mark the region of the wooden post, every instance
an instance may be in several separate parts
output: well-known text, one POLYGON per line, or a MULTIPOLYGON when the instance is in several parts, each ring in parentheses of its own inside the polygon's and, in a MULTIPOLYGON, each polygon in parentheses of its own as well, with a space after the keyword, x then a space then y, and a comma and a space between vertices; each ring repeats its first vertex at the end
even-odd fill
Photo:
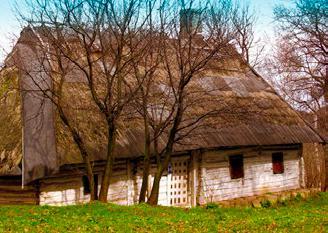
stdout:
POLYGON ((36 195, 36 204, 39 205, 40 205, 40 192, 41 194, 40 187, 40 182, 38 179, 35 183, 36 195))
POLYGON ((204 167, 203 155, 201 152, 198 157, 197 163, 198 165, 197 180, 198 178, 197 185, 197 190, 196 199, 197 205, 205 204, 206 194, 207 196, 205 180, 206 176, 206 167, 204 167))
POLYGON ((132 199, 131 201, 132 193, 132 186, 131 181, 132 183, 131 170, 131 162, 128 158, 127 161, 127 205, 129 205, 133 204, 133 197, 132 199))
POLYGON ((147 201, 150 195, 152 187, 152 180, 153 182, 152 176, 150 173, 148 176, 147 194, 146 197, 146 201, 147 201))
POLYGON ((191 152, 191 164, 192 162, 191 171, 191 206, 196 206, 198 203, 198 198, 200 185, 199 178, 199 160, 201 156, 201 151, 199 150, 195 150, 191 152))
POLYGON ((304 165, 303 148, 303 144, 301 148, 298 152, 299 158, 299 184, 301 188, 305 188, 305 169, 304 165))
POLYGON ((167 177, 167 206, 171 206, 171 184, 172 174, 168 172, 167 177))

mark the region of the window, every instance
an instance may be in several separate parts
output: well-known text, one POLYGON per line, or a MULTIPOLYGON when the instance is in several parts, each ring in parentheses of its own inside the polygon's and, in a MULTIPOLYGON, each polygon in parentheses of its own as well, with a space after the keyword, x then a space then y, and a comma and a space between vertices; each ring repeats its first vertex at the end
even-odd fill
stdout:
POLYGON ((90 186, 89 181, 87 176, 83 176, 82 178, 83 184, 83 189, 84 195, 90 194, 90 186))
POLYGON ((282 174, 284 171, 283 154, 282 152, 276 152, 278 153, 273 153, 272 156, 272 162, 273 174, 282 174))
POLYGON ((230 171, 231 179, 236 179, 245 177, 244 176, 243 159, 243 155, 234 155, 229 157, 230 171))
MULTIPOLYGON (((90 184, 87 176, 83 176, 82 178, 83 186, 83 191, 84 195, 86 195, 90 194, 91 190, 90 189, 90 184)), ((95 191, 94 189, 96 199, 97 199, 98 189, 98 175, 96 174, 95 173, 94 177, 95 191)))

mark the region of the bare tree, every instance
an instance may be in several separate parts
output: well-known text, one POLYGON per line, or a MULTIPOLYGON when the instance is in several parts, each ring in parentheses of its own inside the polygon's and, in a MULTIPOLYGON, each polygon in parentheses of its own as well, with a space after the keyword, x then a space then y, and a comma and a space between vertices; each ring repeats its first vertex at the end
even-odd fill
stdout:
POLYGON ((328 28, 327 21, 328 15, 326 2, 321 0, 312 1, 306 0, 299 0, 295 2, 295 7, 290 9, 282 6, 275 8, 275 16, 279 24, 281 39, 280 38, 277 57, 279 64, 279 69, 280 73, 283 77, 283 81, 286 88, 286 93, 290 99, 292 101, 301 108, 315 112, 321 107, 327 105, 328 94, 327 64, 327 40, 328 28))
MULTIPOLYGON (((118 137, 117 132, 125 116, 136 110, 142 119, 145 134, 143 183, 139 202, 144 202, 151 155, 156 158, 157 167, 148 203, 154 205, 158 203, 159 185, 163 173, 168 167, 175 147, 186 143, 186 139, 200 128, 211 124, 211 117, 219 115, 223 111, 229 111, 235 108, 231 104, 228 109, 219 100, 208 109, 208 104, 218 97, 211 93, 221 89, 211 90, 199 88, 200 84, 207 86, 203 76, 208 72, 222 69, 220 64, 232 58, 240 58, 232 44, 236 41, 236 31, 238 7, 230 1, 221 1, 213 2, 209 0, 201 3, 193 1, 159 1, 131 0, 127 1, 97 0, 52 0, 48 1, 34 0, 29 6, 34 15, 23 18, 33 30, 38 30, 46 42, 38 48, 42 54, 40 64, 46 64, 42 72, 47 72, 55 85, 46 89, 40 88, 45 96, 53 101, 63 121, 68 127, 78 145, 86 164, 90 164, 92 155, 82 148, 86 143, 78 127, 78 121, 73 128, 71 121, 62 107, 61 96, 65 94, 61 87, 72 74, 85 84, 95 117, 99 115, 99 124, 105 125, 106 137, 106 161, 103 174, 99 199, 106 203, 118 137)), ((92 167, 87 169, 90 183, 93 187, 92 167)))
MULTIPOLYGON (((54 56, 59 59, 58 66, 65 64, 74 70, 79 77, 87 86, 93 104, 106 123, 107 151, 105 168, 103 173, 99 200, 106 202, 114 158, 114 154, 120 117, 126 105, 130 102, 140 86, 137 82, 134 82, 131 73, 134 64, 141 58, 146 45, 145 41, 139 36, 139 31, 143 28, 147 15, 143 13, 145 1, 138 0, 124 1, 95 1, 87 0, 71 1, 67 0, 53 1, 37 1, 28 2, 33 15, 29 17, 22 17, 33 28, 42 28, 52 50, 41 50, 49 55, 53 50, 60 56, 54 56)), ((75 138, 79 134, 73 134, 75 142, 82 144, 83 139, 79 137, 75 138)), ((90 174, 89 181, 93 187, 93 179, 90 174)), ((57 104, 58 113, 64 113, 57 104)), ((69 125, 68 119, 63 119, 64 123, 69 125)))
POLYGON ((243 4, 238 3, 234 3, 236 4, 235 11, 236 11, 233 15, 232 22, 234 27, 236 31, 235 40, 236 47, 239 51, 246 62, 254 68, 260 65, 261 61, 261 55, 264 50, 264 45, 261 45, 261 39, 255 39, 254 27, 258 20, 256 16, 255 11, 250 10, 250 4, 247 2, 243 4))
POLYGON ((218 60, 230 58, 237 55, 230 43, 235 36, 232 21, 232 17, 234 10, 232 3, 228 1, 220 1, 214 6, 209 0, 198 5, 192 1, 181 3, 177 1, 163 1, 160 6, 158 14, 154 14, 154 21, 159 22, 154 28, 157 32, 152 40, 161 45, 159 49, 152 53, 152 58, 148 62, 156 62, 151 67, 152 72, 143 72, 146 76, 146 80, 151 80, 149 83, 145 82, 142 89, 141 97, 139 102, 140 112, 144 120, 146 138, 145 153, 143 181, 139 202, 145 201, 145 193, 149 171, 150 151, 156 160, 157 166, 151 191, 147 201, 150 205, 157 205, 160 181, 164 171, 168 168, 174 148, 178 144, 188 137, 200 127, 200 123, 214 115, 218 114, 220 110, 215 107, 210 109, 203 107, 208 103, 208 99, 214 97, 207 91, 198 89, 201 78, 210 68, 210 64, 218 60))
MULTIPOLYGON (((150 12, 148 22, 149 28, 144 32, 148 35, 143 37, 143 39, 147 38, 147 45, 148 49, 142 61, 142 65, 134 64, 135 76, 139 83, 140 83, 141 87, 136 97, 133 105, 135 109, 139 116, 143 119, 144 135, 144 144, 143 175, 141 188, 139 198, 139 203, 145 202, 146 198, 146 194, 148 186, 148 179, 150 170, 151 160, 152 153, 153 151, 151 147, 153 140, 153 135, 157 134, 151 130, 155 128, 153 122, 151 121, 154 116, 154 111, 153 113, 152 108, 156 101, 159 97, 159 93, 155 91, 158 86, 157 72, 160 65, 161 58, 160 55, 160 49, 162 45, 160 38, 161 38, 157 31, 154 27, 152 20, 152 15, 155 12, 150 12)), ((151 9, 151 6, 148 8, 151 9)))
MULTIPOLYGON (((67 103, 63 101, 63 86, 67 76, 71 71, 59 50, 52 46, 53 42, 50 37, 44 37, 45 33, 49 32, 49 28, 36 28, 28 27, 23 30, 22 36, 16 47, 17 52, 13 53, 16 55, 11 56, 7 65, 12 66, 19 70, 20 73, 27 77, 33 84, 28 87, 21 88, 21 92, 30 92, 39 93, 40 98, 46 98, 55 106, 59 117, 72 137, 79 150, 86 167, 86 171, 90 184, 90 191, 91 201, 97 199, 94 189, 94 184, 92 166, 89 153, 88 152, 83 138, 79 132, 79 129, 70 116, 71 114, 66 106, 67 103)), ((42 103, 37 114, 42 114, 42 103)))
MULTIPOLYGON (((278 48, 276 56, 276 69, 281 76, 281 89, 287 99, 299 110, 313 113, 315 121, 319 119, 327 119, 328 83, 327 49, 328 33, 328 11, 327 2, 323 0, 295 0, 293 6, 288 8, 283 6, 276 7, 274 11, 275 17, 279 24, 280 39, 278 43, 278 48)), ((318 123, 314 123, 315 127, 326 135, 328 131, 324 123, 320 129, 318 123)), ((323 190, 327 188, 327 183, 321 186, 323 190)), ((321 174, 325 173, 323 168, 321 174)), ((328 163, 327 157, 325 162, 328 163)), ((326 183, 322 180, 322 184, 326 183)))
POLYGON ((5 66, 0 72, 0 122, 3 122, 0 126, 0 130, 1 138, 1 144, 0 149, 1 153, 0 164, 0 174, 2 174, 6 171, 12 171, 19 166, 19 163, 21 159, 20 155, 22 150, 20 144, 22 136, 21 130, 21 119, 18 113, 20 109, 20 103, 19 82, 17 78, 17 70, 13 69, 8 69, 7 70, 5 66), (14 133, 7 133, 12 132, 14 133), (19 143, 12 143, 17 142, 19 143))

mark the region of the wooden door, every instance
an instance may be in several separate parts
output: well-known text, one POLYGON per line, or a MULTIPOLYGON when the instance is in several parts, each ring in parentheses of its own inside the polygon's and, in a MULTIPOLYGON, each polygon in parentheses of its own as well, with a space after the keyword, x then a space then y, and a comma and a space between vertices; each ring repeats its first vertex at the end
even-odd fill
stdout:
POLYGON ((171 158, 171 168, 172 174, 168 177, 170 177, 170 189, 169 193, 170 205, 173 206, 187 206, 189 205, 188 194, 188 167, 189 157, 179 157, 175 158, 171 158))

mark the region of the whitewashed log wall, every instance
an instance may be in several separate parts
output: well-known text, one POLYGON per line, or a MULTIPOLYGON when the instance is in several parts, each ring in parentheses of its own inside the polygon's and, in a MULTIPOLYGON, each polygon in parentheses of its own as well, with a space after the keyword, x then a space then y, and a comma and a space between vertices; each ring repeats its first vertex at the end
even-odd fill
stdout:
POLYGON ((73 175, 74 176, 51 177, 53 178, 43 179, 40 183, 40 205, 66 205, 79 204, 85 202, 89 200, 89 195, 83 195, 83 190, 82 175, 73 175))
MULTIPOLYGON (((74 174, 61 174, 57 177, 53 177, 44 179, 40 182, 40 205, 67 205, 84 203, 90 201, 90 194, 84 195, 83 181, 82 180, 83 175, 78 171, 74 174)), ((132 204, 133 202, 133 198, 132 193, 129 188, 129 183, 133 184, 132 181, 129 177, 128 169, 128 165, 127 161, 121 161, 116 163, 113 169, 113 173, 112 177, 110 181, 110 186, 108 194, 108 200, 111 202, 123 205, 132 204)), ((100 191, 101 175, 98 175, 98 192, 100 191)))
MULTIPOLYGON (((141 189, 143 172, 143 164, 144 163, 140 162, 137 165, 137 172, 134 176, 133 181, 133 199, 134 203, 138 203, 139 194, 141 189)), ((161 205, 169 205, 168 188, 169 183, 168 176, 167 172, 164 172, 160 182, 160 190, 158 202, 161 205)), ((146 196, 149 196, 154 178, 154 177, 156 170, 156 165, 152 164, 150 168, 150 173, 148 181, 148 186, 146 196)))
MULTIPOLYGON (((113 168, 113 172, 112 176, 110 180, 110 183, 108 195, 108 201, 111 202, 122 205, 128 205, 133 203, 132 189, 131 188, 132 182, 132 178, 130 174, 131 172, 131 167, 129 164, 129 160, 125 161, 123 161, 117 162, 113 168)), ((101 183, 101 176, 99 176, 99 186, 101 183)), ((100 185, 98 189, 99 191, 100 189, 100 185)))
MULTIPOLYGON (((247 196, 258 195, 270 192, 275 192, 299 188, 301 183, 302 178, 300 159, 298 150, 290 150, 284 151, 284 173, 280 174, 273 174, 272 167, 272 159, 271 154, 277 151, 247 152, 241 153, 244 157, 244 178, 236 179, 231 179, 229 167, 229 156, 234 154, 230 151, 192 152, 192 156, 184 157, 189 164, 186 174, 188 178, 188 202, 187 206, 212 202, 247 196)), ((138 198, 142 182, 142 161, 135 163, 128 160, 117 162, 114 167, 108 195, 108 200, 116 204, 127 205, 138 203, 138 198)), ((40 184, 40 204, 57 205, 64 205, 82 203, 88 201, 90 197, 89 195, 83 195, 83 184, 81 175, 44 179, 40 184)), ((159 204, 169 206, 172 197, 171 194, 172 175, 165 172, 161 180, 160 187, 159 204)), ((148 190, 149 194, 156 169, 156 165, 152 164, 150 171, 148 190)), ((100 174, 98 180, 99 185, 102 183, 100 174)))
POLYGON ((253 152, 244 153, 244 178, 235 179, 231 179, 229 167, 229 153, 225 152, 214 151, 212 152, 205 152, 202 156, 202 161, 199 169, 201 181, 198 183, 200 184, 199 203, 202 204, 241 197, 258 195, 270 192, 275 192, 299 188, 300 186, 300 171, 298 151, 284 151, 284 172, 281 174, 273 174, 272 165, 272 158, 271 156, 273 151, 253 152))
MULTIPOLYGON (((79 175, 69 176, 54 177, 42 180, 40 187, 40 205, 67 205, 85 203, 90 199, 90 195, 83 195, 83 189, 82 176, 80 173, 79 175)), ((133 164, 129 161, 123 161, 115 164, 112 177, 110 181, 110 185, 108 195, 108 201, 111 202, 122 205, 129 205, 137 203, 142 183, 142 163, 139 163, 135 174, 133 174, 133 164)), ((160 183, 159 205, 169 205, 168 191, 169 185, 167 173, 164 173, 160 183)), ((148 195, 150 192, 156 168, 155 164, 152 164, 150 171, 148 190, 148 195)), ((98 190, 100 190, 101 178, 99 174, 98 183, 99 183, 98 190)))

